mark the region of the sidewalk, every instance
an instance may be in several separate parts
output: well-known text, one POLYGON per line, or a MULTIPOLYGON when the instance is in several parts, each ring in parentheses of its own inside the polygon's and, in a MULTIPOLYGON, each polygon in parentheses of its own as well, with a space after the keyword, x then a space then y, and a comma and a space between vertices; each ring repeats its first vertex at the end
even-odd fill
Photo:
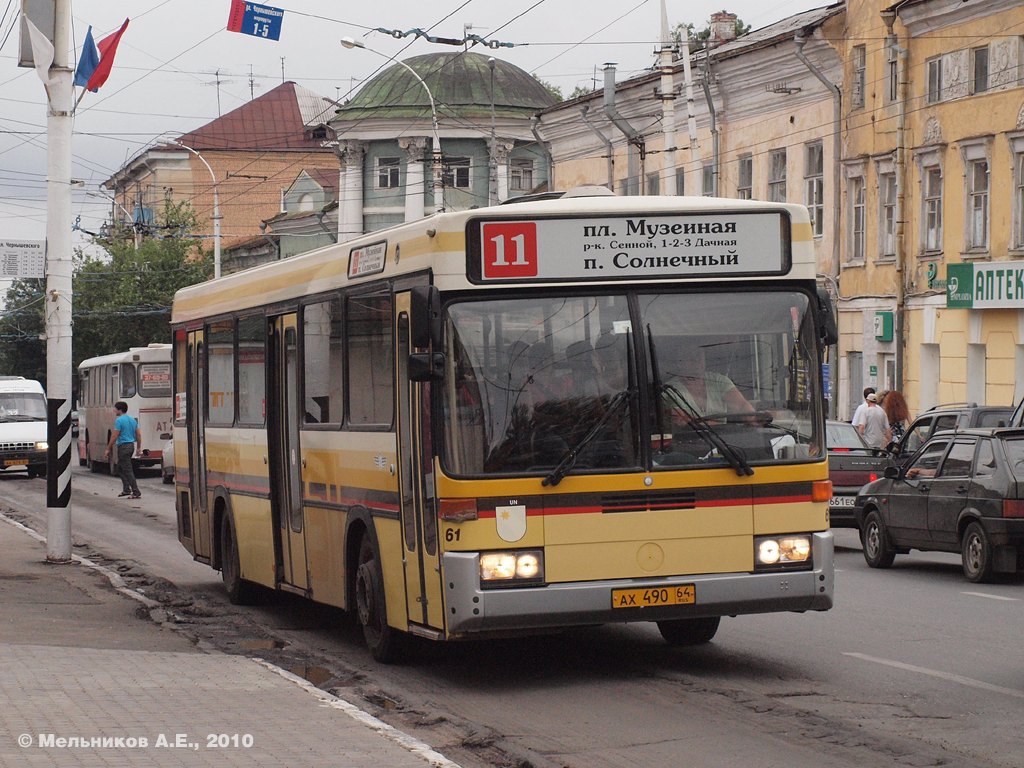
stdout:
POLYGON ((0 768, 31 766, 330 766, 334 768, 426 768, 459 768, 428 746, 297 677, 262 661, 198 649, 182 636, 150 620, 146 614, 155 604, 137 601, 117 591, 105 573, 81 563, 54 565, 45 562, 45 544, 27 529, 0 516, 0 768))

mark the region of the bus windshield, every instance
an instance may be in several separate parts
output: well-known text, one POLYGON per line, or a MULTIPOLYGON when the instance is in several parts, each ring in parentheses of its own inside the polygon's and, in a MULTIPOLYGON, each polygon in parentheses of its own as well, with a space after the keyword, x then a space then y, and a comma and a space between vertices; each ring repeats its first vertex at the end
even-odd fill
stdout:
POLYGON ((816 340, 809 296, 797 290, 699 293, 659 292, 470 300, 448 305, 446 317, 446 371, 443 404, 444 459, 446 471, 456 476, 535 474, 560 479, 563 467, 574 473, 729 467, 749 475, 759 466, 823 458, 824 442, 817 433, 823 396, 818 390, 816 340))

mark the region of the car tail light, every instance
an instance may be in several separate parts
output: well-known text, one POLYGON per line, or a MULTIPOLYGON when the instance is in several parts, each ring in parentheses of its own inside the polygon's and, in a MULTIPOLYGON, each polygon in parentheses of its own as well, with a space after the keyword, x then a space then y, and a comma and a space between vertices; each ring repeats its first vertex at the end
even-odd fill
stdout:
POLYGON ((1016 499, 1004 499, 1002 516, 1005 518, 1020 518, 1024 517, 1024 500, 1016 499))
POLYGON ((878 473, 876 472, 871 472, 868 476, 868 482, 873 482, 877 480, 878 478, 878 473))
POLYGON ((850 452, 851 449, 846 447, 832 447, 828 449, 833 452, 850 452))

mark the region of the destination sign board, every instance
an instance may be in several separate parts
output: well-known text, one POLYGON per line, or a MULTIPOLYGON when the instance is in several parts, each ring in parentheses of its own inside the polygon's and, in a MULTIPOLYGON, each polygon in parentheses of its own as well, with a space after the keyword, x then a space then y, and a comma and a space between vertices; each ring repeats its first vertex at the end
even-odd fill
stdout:
POLYGON ((639 215, 626 217, 471 220, 467 234, 470 278, 477 282, 522 281, 607 280, 655 278, 703 278, 729 276, 786 274, 790 266, 790 241, 789 218, 782 213, 773 211, 674 215, 639 215))

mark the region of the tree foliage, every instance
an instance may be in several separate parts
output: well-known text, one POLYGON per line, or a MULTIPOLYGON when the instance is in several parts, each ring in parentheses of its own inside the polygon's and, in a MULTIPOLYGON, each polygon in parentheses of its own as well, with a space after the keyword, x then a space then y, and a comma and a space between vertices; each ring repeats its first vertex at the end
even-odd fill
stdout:
MULTIPOLYGON (((703 49, 706 45, 711 36, 711 24, 710 18, 703 29, 697 30, 693 23, 678 23, 672 33, 674 42, 681 48, 684 28, 688 35, 690 53, 703 49)), ((734 26, 736 38, 751 31, 751 26, 737 17, 734 26)))
MULTIPOLYGON (((170 340, 170 309, 174 293, 180 288, 209 279, 212 275, 212 257, 190 233, 196 226, 195 216, 188 204, 167 202, 154 231, 163 234, 153 237, 139 237, 138 250, 133 230, 114 229, 105 237, 95 237, 92 243, 104 252, 102 258, 80 251, 75 253, 73 278, 73 366, 87 358, 170 340)), ((6 294, 6 309, 0 313, 0 372, 45 380, 46 348, 44 331, 45 281, 40 279, 16 280, 6 294)))

